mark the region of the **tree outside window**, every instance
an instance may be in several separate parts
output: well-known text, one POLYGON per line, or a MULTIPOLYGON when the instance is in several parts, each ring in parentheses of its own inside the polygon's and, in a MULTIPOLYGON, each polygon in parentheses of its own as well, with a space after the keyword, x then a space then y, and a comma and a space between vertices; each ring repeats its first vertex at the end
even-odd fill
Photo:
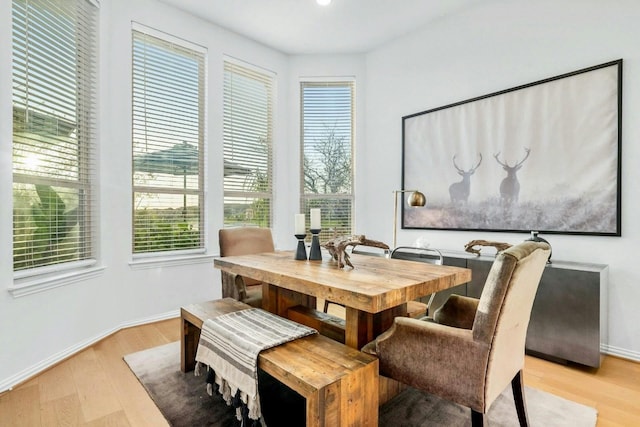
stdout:
POLYGON ((352 161, 354 93, 354 81, 344 82, 301 82, 302 110, 302 184, 301 211, 307 214, 311 208, 320 208, 322 213, 322 225, 321 239, 325 240, 337 235, 347 235, 352 233, 353 203, 353 165, 352 161))

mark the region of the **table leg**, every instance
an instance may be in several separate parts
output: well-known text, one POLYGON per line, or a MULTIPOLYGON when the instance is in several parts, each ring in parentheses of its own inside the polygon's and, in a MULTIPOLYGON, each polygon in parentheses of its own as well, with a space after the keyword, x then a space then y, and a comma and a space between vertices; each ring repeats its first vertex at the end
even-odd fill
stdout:
POLYGON ((292 290, 284 289, 274 285, 268 284, 263 284, 263 309, 286 318, 288 309, 294 306, 301 305, 307 307, 316 308, 316 298, 312 296, 306 295, 292 290))
POLYGON ((402 304, 375 314, 365 312, 351 307, 346 307, 345 332, 345 344, 350 347, 359 349, 392 326, 394 318, 400 316, 406 316, 406 304, 402 304))
POLYGON ((374 315, 370 313, 367 313, 351 307, 345 307, 346 316, 345 319, 345 344, 350 347, 359 349, 367 343, 373 340, 373 331, 374 315))

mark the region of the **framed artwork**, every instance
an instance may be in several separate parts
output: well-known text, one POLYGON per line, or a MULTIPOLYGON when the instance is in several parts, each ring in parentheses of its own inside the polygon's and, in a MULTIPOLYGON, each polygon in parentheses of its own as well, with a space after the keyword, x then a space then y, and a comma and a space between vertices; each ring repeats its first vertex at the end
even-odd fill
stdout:
POLYGON ((403 149, 402 188, 421 191, 428 197, 425 208, 402 208, 402 227, 412 229, 466 230, 552 233, 620 236, 622 65, 621 59, 555 77, 403 117, 403 149))

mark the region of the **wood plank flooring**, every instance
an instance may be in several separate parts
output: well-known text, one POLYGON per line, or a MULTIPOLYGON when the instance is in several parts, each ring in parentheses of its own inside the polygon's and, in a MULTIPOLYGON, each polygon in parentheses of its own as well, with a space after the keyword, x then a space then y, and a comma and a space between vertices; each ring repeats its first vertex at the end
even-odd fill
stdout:
MULTIPOLYGON (((180 340, 179 318, 122 330, 88 348, 17 387, 12 391, 0 395, 0 427, 44 426, 167 426, 166 422, 150 398, 122 359, 124 355, 170 342, 180 340)), ((525 368, 525 384, 594 407, 598 410, 598 427, 625 426, 640 426, 640 364, 614 357, 605 357, 600 369, 587 368, 576 365, 563 365, 527 356, 525 368)))

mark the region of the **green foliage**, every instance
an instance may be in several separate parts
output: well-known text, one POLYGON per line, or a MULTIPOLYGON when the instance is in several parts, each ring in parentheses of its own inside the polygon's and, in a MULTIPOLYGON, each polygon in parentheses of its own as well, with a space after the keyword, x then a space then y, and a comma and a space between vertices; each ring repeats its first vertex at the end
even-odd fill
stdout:
MULTIPOLYGON (((236 226, 253 225, 261 227, 271 227, 271 197, 260 197, 263 195, 271 194, 271 183, 268 173, 261 167, 255 167, 246 178, 243 186, 243 190, 249 193, 254 193, 255 197, 248 197, 241 202, 234 203, 230 201, 225 201, 224 208, 224 222, 225 226, 236 226)), ((256 157, 268 157, 268 145, 265 138, 259 138, 258 143, 253 147, 256 151, 256 157)))
POLYGON ((14 269, 17 270, 53 264, 76 259, 78 255, 78 245, 69 242, 73 233, 74 228, 78 223, 77 207, 67 211, 65 202, 51 186, 36 184, 35 188, 38 200, 31 203, 30 210, 30 218, 17 213, 21 210, 19 200, 25 198, 25 194, 14 194, 18 208, 14 210, 14 269))
POLYGON ((304 201, 304 205, 302 211, 307 212, 313 208, 320 208, 322 213, 322 229, 320 235, 321 241, 328 240, 338 235, 344 235, 351 234, 351 221, 352 203, 349 198, 328 198, 320 198, 308 199, 304 201))
MULTIPOLYGON (((254 199, 250 209, 251 214, 250 223, 262 227, 270 227, 271 217, 271 199, 263 198, 254 199)), ((257 168, 254 173, 255 178, 251 187, 251 191, 258 193, 268 193, 271 187, 271 184, 266 173, 257 168)))
POLYGON ((170 209, 163 210, 149 209, 136 209, 135 214, 134 241, 134 253, 158 252, 198 248, 202 247, 201 242, 200 231, 186 221, 181 211, 170 209))
POLYGON ((270 199, 255 199, 252 203, 248 204, 244 203, 226 203, 224 209, 224 223, 226 227, 235 226, 247 226, 249 225, 261 227, 271 227, 269 205, 270 207, 270 199))
POLYGON ((65 203, 55 190, 51 186, 35 184, 36 190, 40 201, 32 206, 32 217, 36 225, 36 229, 34 233, 34 242, 40 242, 40 246, 52 249, 60 244, 68 235, 71 229, 78 223, 77 208, 67 212, 65 203))

